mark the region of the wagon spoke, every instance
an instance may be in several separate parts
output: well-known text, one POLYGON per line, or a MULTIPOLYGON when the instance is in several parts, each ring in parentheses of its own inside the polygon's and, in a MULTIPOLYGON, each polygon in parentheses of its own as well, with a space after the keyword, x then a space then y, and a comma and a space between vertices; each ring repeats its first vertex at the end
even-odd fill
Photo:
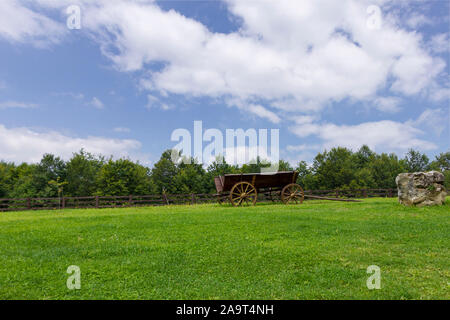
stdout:
POLYGON ((256 200, 255 196, 257 195, 257 191, 254 186, 250 183, 242 181, 235 184, 232 188, 230 192, 229 198, 231 203, 235 206, 239 206, 244 205, 248 206, 256 203, 255 199, 256 200))
POLYGON ((298 202, 303 203, 304 193, 303 194, 303 190, 300 185, 293 183, 295 184, 291 184, 284 187, 281 193, 281 200, 286 204, 294 203, 295 202, 296 204, 300 203, 298 202))

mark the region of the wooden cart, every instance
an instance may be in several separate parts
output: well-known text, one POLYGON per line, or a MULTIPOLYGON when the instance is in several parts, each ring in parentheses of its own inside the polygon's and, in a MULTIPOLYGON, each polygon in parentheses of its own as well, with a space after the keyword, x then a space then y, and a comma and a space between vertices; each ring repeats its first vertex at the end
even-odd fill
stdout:
POLYGON ((263 174, 259 173, 243 174, 229 174, 215 178, 215 183, 219 204, 228 201, 234 206, 249 205, 255 205, 258 197, 258 193, 262 192, 270 197, 271 200, 274 201, 274 195, 279 195, 282 202, 286 204, 293 203, 303 203, 304 199, 304 192, 301 186, 296 183, 298 172, 294 171, 280 172, 274 174, 263 174))

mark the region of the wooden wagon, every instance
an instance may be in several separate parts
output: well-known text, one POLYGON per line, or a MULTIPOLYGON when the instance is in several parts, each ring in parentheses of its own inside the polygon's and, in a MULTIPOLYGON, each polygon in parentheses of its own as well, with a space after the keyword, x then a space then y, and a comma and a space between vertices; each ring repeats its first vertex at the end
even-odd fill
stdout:
POLYGON ((258 193, 263 193, 269 196, 272 201, 274 201, 274 195, 279 195, 282 202, 286 204, 293 203, 303 203, 304 197, 304 192, 301 186, 296 183, 298 172, 294 171, 289 171, 285 172, 279 172, 275 174, 262 174, 258 173, 244 174, 229 174, 215 178, 215 183, 219 204, 228 201, 234 206, 249 205, 255 205, 258 197, 258 193))

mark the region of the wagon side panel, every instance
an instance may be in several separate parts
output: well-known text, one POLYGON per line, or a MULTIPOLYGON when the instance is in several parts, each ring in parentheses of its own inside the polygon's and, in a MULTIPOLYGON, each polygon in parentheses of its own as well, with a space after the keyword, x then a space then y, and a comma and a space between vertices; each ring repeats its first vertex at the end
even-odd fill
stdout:
POLYGON ((268 188, 283 187, 289 184, 295 183, 297 178, 297 172, 283 172, 272 175, 260 175, 256 176, 255 183, 255 187, 258 188, 268 188))
MULTIPOLYGON (((266 188, 283 187, 289 184, 295 183, 297 178, 298 173, 294 171, 290 172, 279 172, 275 174, 271 175, 265 174, 236 174, 228 175, 219 178, 223 178, 221 190, 225 192, 230 191, 234 185, 240 182, 247 182, 251 184, 258 189, 262 188, 266 188)), ((217 181, 216 183, 216 189, 217 187, 217 181)))
POLYGON ((224 185, 223 190, 226 191, 231 191, 232 188, 236 183, 241 182, 247 182, 252 184, 253 180, 253 176, 251 175, 230 175, 224 177, 224 185))

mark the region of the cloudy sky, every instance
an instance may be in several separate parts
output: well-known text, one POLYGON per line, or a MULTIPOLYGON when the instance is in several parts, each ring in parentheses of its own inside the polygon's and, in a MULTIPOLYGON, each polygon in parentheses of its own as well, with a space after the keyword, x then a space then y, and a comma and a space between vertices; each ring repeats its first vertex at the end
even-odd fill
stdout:
POLYGON ((218 1, 84 0, 0 0, 0 160, 38 162, 43 153, 50 152, 67 158, 81 148, 106 155, 125 156, 150 164, 157 160, 162 152, 176 144, 170 141, 171 133, 178 128, 193 130, 194 120, 202 120, 204 128, 280 129, 281 157, 294 163, 300 160, 310 161, 317 152, 337 145, 355 149, 365 143, 378 152, 394 152, 401 156, 410 148, 420 149, 431 157, 449 149, 450 133, 449 26, 449 1, 325 0, 227 0, 218 1), (81 9, 81 30, 67 28, 67 7, 77 4, 81 9))

